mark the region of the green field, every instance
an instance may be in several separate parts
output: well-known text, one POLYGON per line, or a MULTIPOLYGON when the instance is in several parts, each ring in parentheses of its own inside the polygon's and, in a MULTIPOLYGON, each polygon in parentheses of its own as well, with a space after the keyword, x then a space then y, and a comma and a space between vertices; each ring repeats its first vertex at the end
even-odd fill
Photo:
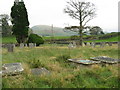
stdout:
POLYGON ((76 48, 69 50, 67 46, 49 45, 41 45, 40 47, 32 48, 15 48, 14 52, 12 53, 8 53, 6 49, 3 49, 2 52, 3 59, 2 60, 3 64, 6 63, 12 63, 21 62, 25 70, 24 71, 22 74, 15 76, 6 76, 2 78, 2 82, 3 88, 118 88, 118 81, 120 81, 120 77, 118 77, 118 66, 117 64, 109 65, 103 66, 105 65, 99 64, 98 64, 90 66, 80 66, 66 60, 69 58, 74 58, 89 59, 90 57, 103 56, 108 56, 112 58, 118 58, 118 49, 117 45, 113 45, 112 47, 108 46, 106 46, 103 48, 95 47, 97 48, 92 48, 87 46, 83 47, 76 48), (52 73, 49 75, 35 76, 31 74, 30 69, 35 67, 39 68, 43 67, 49 70, 52 73))
MULTIPOLYGON (((2 43, 16 43, 17 42, 15 37, 13 36, 8 36, 6 37, 2 37, 2 43)), ((1 38, 0 37, 0 39, 1 39, 1 38)))
MULTIPOLYGON (((115 42, 120 41, 120 36, 115 36, 117 37, 114 37, 102 40, 94 40, 84 41, 87 42, 115 42)), ((17 42, 15 37, 14 36, 10 37, 12 36, 8 37, 3 37, 2 39, 2 43, 16 43, 17 42)), ((43 37, 44 40, 59 39, 70 39, 70 36, 55 36, 57 37, 52 38, 54 37, 43 37)), ((1 41, 1 37, 0 39, 1 41)))

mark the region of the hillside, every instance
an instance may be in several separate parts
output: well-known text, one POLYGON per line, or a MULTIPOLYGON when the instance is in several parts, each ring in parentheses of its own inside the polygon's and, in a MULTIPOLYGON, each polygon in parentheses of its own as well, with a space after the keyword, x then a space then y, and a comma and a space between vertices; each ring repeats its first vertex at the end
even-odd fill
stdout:
MULTIPOLYGON (((37 26, 33 26, 31 29, 33 30, 33 33, 44 36, 52 36, 52 27, 51 26, 43 25, 35 25, 37 26)), ((68 36, 77 35, 77 33, 69 31, 66 32, 62 29, 64 28, 57 27, 53 27, 53 32, 54 36, 68 36)))

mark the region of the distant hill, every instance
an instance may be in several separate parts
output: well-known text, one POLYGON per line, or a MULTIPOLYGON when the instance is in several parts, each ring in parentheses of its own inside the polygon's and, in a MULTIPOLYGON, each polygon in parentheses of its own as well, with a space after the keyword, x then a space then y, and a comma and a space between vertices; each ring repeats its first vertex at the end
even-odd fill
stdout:
MULTIPOLYGON (((52 36, 52 26, 44 25, 35 25, 37 26, 33 26, 31 29, 33 30, 33 33, 44 36, 52 36)), ((64 28, 57 27, 53 27, 53 32, 54 36, 68 36, 77 35, 77 33, 76 32, 68 31, 66 32, 62 29, 64 28)))

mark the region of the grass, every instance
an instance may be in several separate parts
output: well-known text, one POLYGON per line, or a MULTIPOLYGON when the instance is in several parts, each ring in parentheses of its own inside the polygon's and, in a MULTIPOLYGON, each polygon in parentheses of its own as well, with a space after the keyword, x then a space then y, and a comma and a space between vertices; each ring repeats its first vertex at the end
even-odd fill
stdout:
POLYGON ((0 41, 1 39, 3 44, 4 43, 16 43, 17 42, 15 37, 13 36, 9 36, 5 37, 2 37, 2 39, 0 37, 0 41))
POLYGON ((99 42, 116 42, 120 41, 120 36, 115 36, 117 37, 113 37, 108 39, 99 40, 95 40, 87 41, 88 42, 94 42, 92 41, 99 42))
POLYGON ((108 56, 114 58, 118 58, 118 49, 117 45, 113 45, 112 47, 108 46, 106 46, 103 48, 95 47, 97 48, 87 47, 89 46, 84 47, 80 47, 69 50, 67 46, 51 45, 41 45, 40 47, 32 48, 20 48, 16 47, 13 53, 8 53, 6 49, 4 49, 2 50, 3 60, 2 59, 3 64, 6 63, 10 63, 21 62, 24 68, 25 69, 23 73, 17 76, 7 76, 2 78, 3 82, 2 81, 3 88, 118 88, 118 80, 120 80, 120 77, 118 77, 118 66, 117 64, 111 65, 102 66, 102 65, 82 66, 80 66, 78 65, 67 61, 68 58, 76 58, 89 59, 90 57, 101 56, 108 56), (45 76, 46 75, 39 76, 35 76, 31 74, 30 69, 35 67, 39 68, 43 67, 47 69, 51 72, 51 75, 45 76))

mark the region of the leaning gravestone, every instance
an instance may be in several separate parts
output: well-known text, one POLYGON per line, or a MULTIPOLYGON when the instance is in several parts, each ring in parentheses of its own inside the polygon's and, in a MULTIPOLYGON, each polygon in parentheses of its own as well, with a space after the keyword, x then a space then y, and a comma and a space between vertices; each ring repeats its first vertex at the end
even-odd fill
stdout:
POLYGON ((13 52, 14 47, 13 44, 7 44, 8 53, 9 52, 13 52))
POLYGON ((31 69, 31 73, 34 75, 49 75, 50 74, 50 70, 49 72, 46 68, 33 68, 35 69, 31 69))
POLYGON ((20 43, 20 48, 24 48, 24 43, 20 43))
POLYGON ((14 75, 19 74, 24 70, 21 64, 22 63, 10 63, 8 64, 4 64, 2 67, 2 71, 0 71, 2 75, 2 76, 9 75, 14 75))

